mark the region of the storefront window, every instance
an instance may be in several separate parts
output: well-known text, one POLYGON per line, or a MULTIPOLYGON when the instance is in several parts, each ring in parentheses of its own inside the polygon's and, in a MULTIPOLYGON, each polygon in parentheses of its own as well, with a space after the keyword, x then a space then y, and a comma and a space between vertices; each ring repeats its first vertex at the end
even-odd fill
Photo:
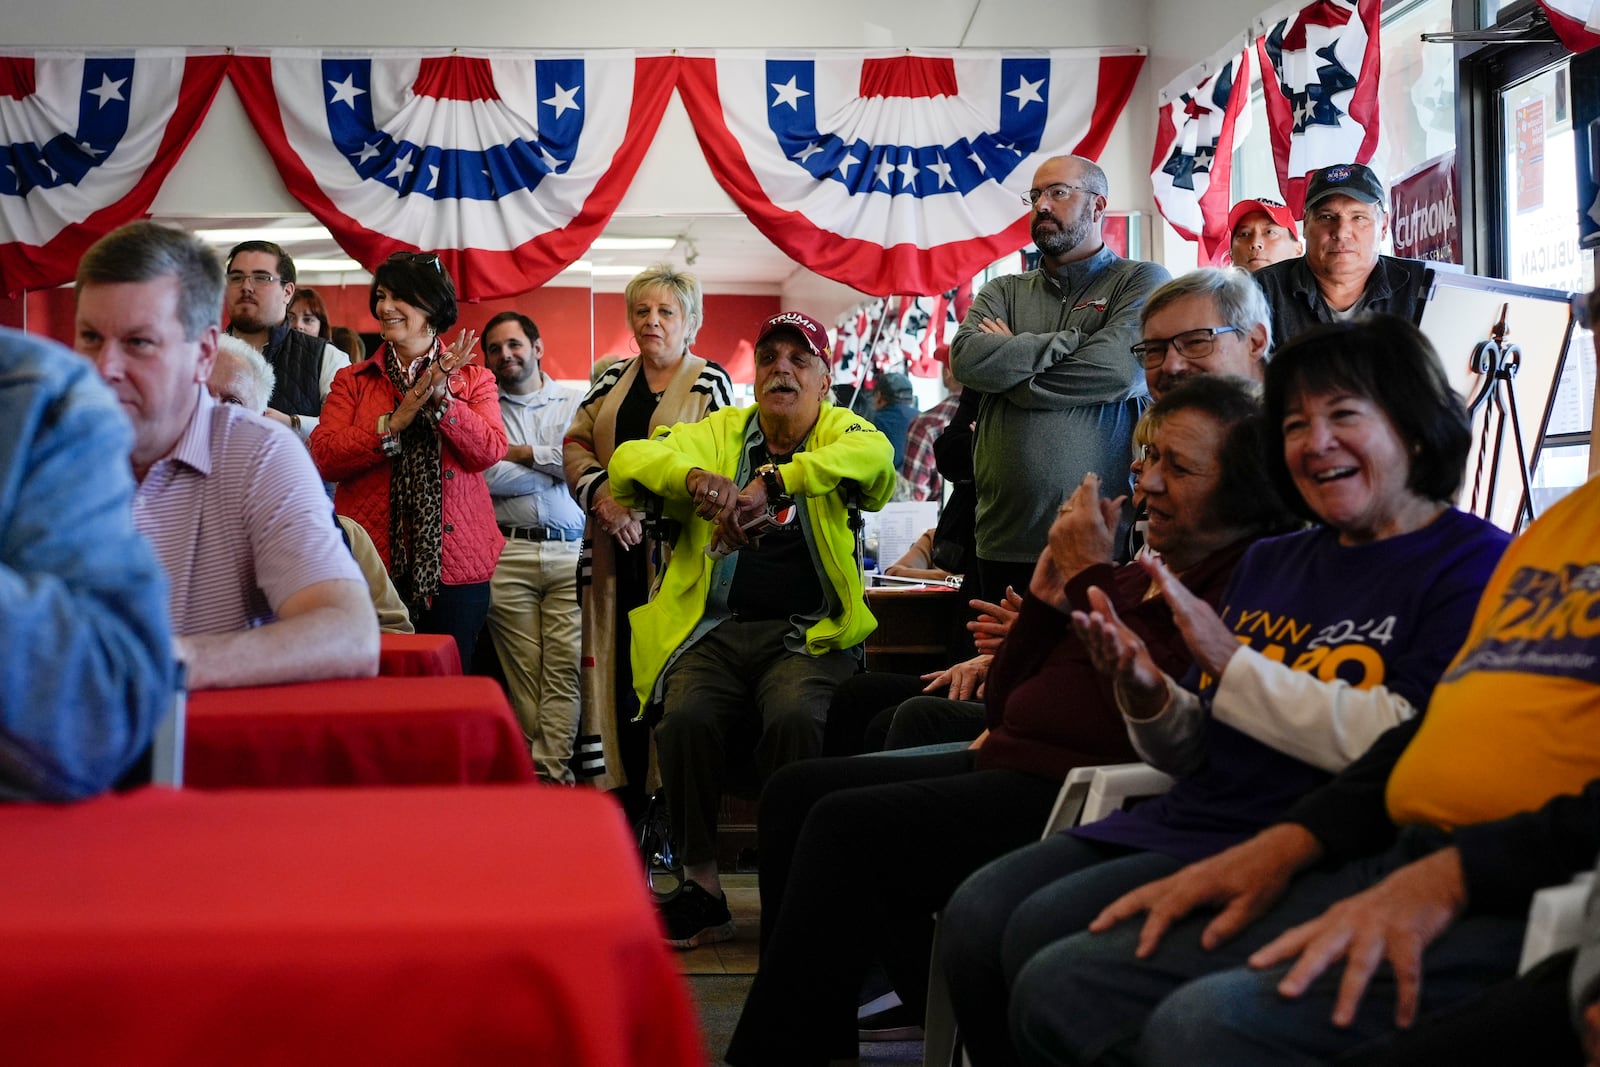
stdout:
MULTIPOLYGON (((1508 281, 1587 294, 1594 286, 1594 257, 1578 248, 1576 172, 1568 68, 1566 61, 1500 91, 1501 141, 1504 153, 1504 215, 1500 221, 1505 243, 1508 281)), ((1591 433, 1595 391, 1593 334, 1576 328, 1551 409, 1546 436, 1569 442, 1544 449, 1532 480, 1535 499, 1541 508, 1586 479, 1589 445, 1571 439, 1591 433)), ((1524 418, 1542 416, 1546 397, 1521 395, 1518 399, 1524 418)))

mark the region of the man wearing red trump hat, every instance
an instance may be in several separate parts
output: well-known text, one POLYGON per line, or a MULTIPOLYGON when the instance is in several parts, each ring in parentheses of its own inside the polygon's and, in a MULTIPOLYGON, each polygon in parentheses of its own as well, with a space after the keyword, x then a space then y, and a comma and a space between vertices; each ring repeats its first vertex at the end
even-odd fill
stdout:
POLYGON ((1300 256, 1303 250, 1292 212, 1278 200, 1260 198, 1242 200, 1234 205, 1228 217, 1228 231, 1230 235, 1230 257, 1232 264, 1252 273, 1271 264, 1300 256))
POLYGON ((832 403, 828 338, 821 324, 801 312, 774 315, 762 327, 755 343, 755 405, 720 409, 697 423, 683 423, 617 447, 608 467, 612 495, 625 507, 640 506, 650 494, 663 499, 663 516, 677 527, 672 551, 653 600, 631 614, 633 678, 641 706, 660 717, 654 733, 673 835, 686 874, 682 891, 662 905, 668 941, 680 949, 725 940, 735 933, 716 869, 717 812, 727 773, 729 737, 740 727, 758 736, 754 756, 761 780, 786 763, 820 754, 823 726, 835 687, 858 670, 861 644, 877 625, 866 605, 847 499, 857 493, 862 509, 879 510, 896 487, 892 445, 870 422, 832 403))

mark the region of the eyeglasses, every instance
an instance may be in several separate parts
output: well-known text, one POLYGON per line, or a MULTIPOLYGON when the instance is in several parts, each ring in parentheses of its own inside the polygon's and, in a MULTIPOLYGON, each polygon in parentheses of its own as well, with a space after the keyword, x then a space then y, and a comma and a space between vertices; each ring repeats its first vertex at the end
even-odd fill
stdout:
POLYGON ((256 271, 247 273, 238 271, 229 271, 226 276, 227 285, 232 288, 237 288, 243 285, 247 279, 254 287, 263 287, 277 283, 281 280, 279 276, 263 271, 256 271))
POLYGON ((388 257, 388 261, 411 263, 423 266, 430 266, 438 272, 443 273, 442 263, 439 256, 435 253, 415 252, 395 252, 388 257))
POLYGON ((1146 369, 1160 367, 1169 344, 1180 357, 1193 361, 1203 359, 1211 355, 1215 347, 1217 335, 1240 332, 1237 326, 1219 326, 1191 330, 1170 338, 1148 340, 1131 347, 1130 351, 1138 358, 1146 369))
POLYGON ((1076 187, 1062 183, 1049 186, 1045 190, 1031 189, 1021 197, 1022 201, 1030 206, 1036 206, 1040 199, 1047 198, 1053 202, 1060 202, 1069 198, 1073 193, 1081 191, 1092 193, 1094 191, 1083 187, 1076 187))

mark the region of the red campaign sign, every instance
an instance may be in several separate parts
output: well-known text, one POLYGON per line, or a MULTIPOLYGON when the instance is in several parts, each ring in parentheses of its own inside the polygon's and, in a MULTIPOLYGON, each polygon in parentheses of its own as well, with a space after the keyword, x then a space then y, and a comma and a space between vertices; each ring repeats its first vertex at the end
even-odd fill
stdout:
POLYGON ((1539 97, 1519 106, 1515 113, 1515 146, 1516 212, 1521 213, 1540 209, 1544 203, 1544 150, 1546 138, 1543 97, 1539 97))
POLYGON ((1451 152, 1429 161, 1391 184, 1391 227, 1396 255, 1401 257, 1459 264, 1462 260, 1461 239, 1457 208, 1455 154, 1451 152))

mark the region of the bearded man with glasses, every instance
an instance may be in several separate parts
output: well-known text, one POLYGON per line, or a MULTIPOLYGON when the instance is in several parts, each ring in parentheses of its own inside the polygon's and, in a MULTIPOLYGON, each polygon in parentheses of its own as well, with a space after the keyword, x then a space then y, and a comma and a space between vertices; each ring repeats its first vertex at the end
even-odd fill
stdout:
POLYGON ((296 290, 296 270, 292 259, 278 244, 263 240, 249 240, 236 245, 227 255, 225 300, 229 319, 227 333, 245 341, 261 353, 275 373, 275 384, 264 416, 289 427, 305 442, 318 423, 322 407, 338 371, 351 363, 348 354, 330 343, 294 330, 287 312, 296 290))
POLYGON ((977 561, 981 598, 999 604, 1008 585, 1025 589, 1061 503, 1089 472, 1114 496, 1126 490, 1132 430, 1148 398, 1144 377, 1130 350, 1139 340, 1139 310, 1147 296, 1170 277, 1161 265, 1126 260, 1105 246, 1102 235, 1109 190, 1104 172, 1092 161, 1075 155, 1051 158, 1038 168, 1024 200, 1031 208, 1031 234, 1041 256, 1038 269, 989 281, 975 299, 951 346, 951 368, 962 385, 982 392, 974 455, 977 561))

